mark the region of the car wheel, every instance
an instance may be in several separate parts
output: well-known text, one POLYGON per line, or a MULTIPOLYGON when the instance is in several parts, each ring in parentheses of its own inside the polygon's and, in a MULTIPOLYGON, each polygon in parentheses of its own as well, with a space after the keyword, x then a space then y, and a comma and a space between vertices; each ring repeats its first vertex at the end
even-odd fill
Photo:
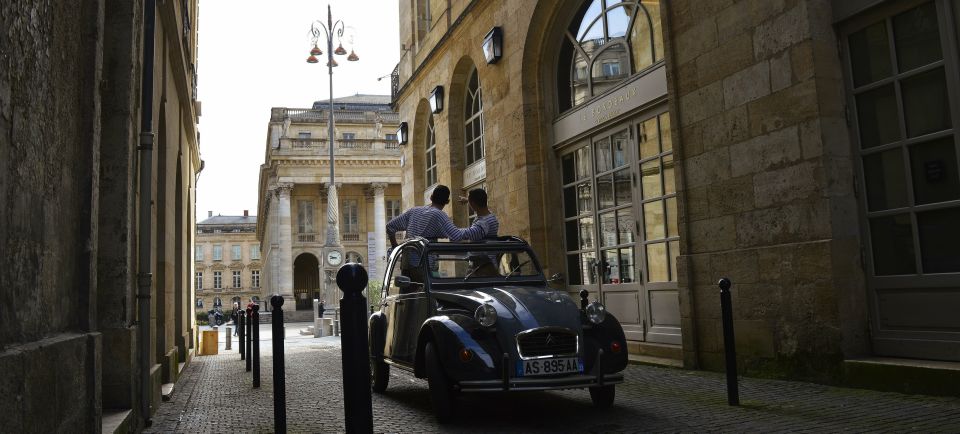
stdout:
POLYGON ((442 423, 449 422, 453 417, 455 405, 454 398, 451 385, 449 380, 444 373, 440 361, 439 357, 432 342, 428 342, 425 349, 425 360, 429 389, 430 398, 438 421, 442 423))
POLYGON ((606 408, 611 406, 615 397, 615 385, 604 385, 606 386, 593 387, 589 388, 590 396, 595 407, 600 408, 606 408))
POLYGON ((372 356, 370 359, 371 385, 373 392, 382 393, 386 390, 389 380, 389 365, 382 360, 382 357, 372 356))

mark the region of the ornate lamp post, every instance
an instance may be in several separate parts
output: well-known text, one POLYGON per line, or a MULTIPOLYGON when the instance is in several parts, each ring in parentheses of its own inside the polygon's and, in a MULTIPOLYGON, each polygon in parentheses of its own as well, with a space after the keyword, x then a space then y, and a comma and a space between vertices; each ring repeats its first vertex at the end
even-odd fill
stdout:
MULTIPOLYGON (((338 220, 338 204, 337 189, 334 177, 334 152, 335 144, 334 121, 333 92, 333 67, 338 66, 333 54, 340 56, 348 54, 339 41, 337 49, 333 49, 333 40, 336 36, 338 40, 343 37, 345 26, 342 20, 333 21, 331 9, 328 4, 328 18, 326 23, 319 20, 312 22, 310 32, 312 36, 313 47, 306 62, 313 64, 319 62, 316 56, 320 56, 324 52, 317 46, 322 37, 326 39, 329 83, 328 131, 329 141, 329 154, 330 176, 327 195, 327 226, 323 265, 327 275, 326 284, 330 283, 330 276, 343 260, 343 253, 339 235, 338 220)), ((356 61, 360 59, 351 48, 351 52, 347 57, 347 61, 356 61)))

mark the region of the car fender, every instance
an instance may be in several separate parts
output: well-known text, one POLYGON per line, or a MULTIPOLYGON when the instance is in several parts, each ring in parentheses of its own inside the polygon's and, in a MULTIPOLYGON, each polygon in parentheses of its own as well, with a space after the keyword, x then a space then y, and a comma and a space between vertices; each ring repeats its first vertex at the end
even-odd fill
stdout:
POLYGON ((478 378, 495 371, 495 358, 491 356, 491 345, 496 345, 495 339, 478 339, 470 332, 479 326, 473 318, 463 315, 440 315, 429 318, 422 324, 418 336, 414 367, 414 373, 419 378, 423 378, 426 374, 425 361, 425 350, 427 342, 433 342, 441 359, 441 364, 449 377, 455 380, 478 378), (459 352, 461 348, 468 348, 472 353, 472 358, 467 363, 459 360, 459 352))
POLYGON ((587 321, 583 330, 585 342, 584 355, 585 370, 590 373, 594 370, 596 363, 596 357, 599 349, 603 349, 604 353, 602 366, 604 375, 619 372, 626 368, 628 360, 625 335, 621 325, 614 315, 608 312, 604 321, 599 324, 593 324, 587 321), (615 341, 619 343, 621 348, 620 353, 612 353, 611 344, 615 341))
POLYGON ((370 316, 368 326, 368 339, 371 357, 383 357, 385 346, 385 336, 387 328, 387 320, 385 316, 382 312, 376 312, 370 316))

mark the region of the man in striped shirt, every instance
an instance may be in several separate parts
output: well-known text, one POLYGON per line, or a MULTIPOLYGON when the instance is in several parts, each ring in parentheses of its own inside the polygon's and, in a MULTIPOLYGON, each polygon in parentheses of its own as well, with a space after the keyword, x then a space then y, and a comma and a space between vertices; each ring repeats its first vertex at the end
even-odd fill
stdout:
MULTIPOLYGON (((431 195, 431 205, 416 207, 407 210, 387 223, 386 229, 392 248, 397 246, 396 231, 406 231, 406 238, 423 237, 428 239, 447 238, 453 241, 460 241, 466 239, 473 241, 482 239, 487 236, 486 231, 482 226, 474 225, 466 229, 459 229, 442 209, 449 203, 450 191, 448 187, 443 185, 438 185, 431 195)), ((420 258, 415 252, 411 252, 405 260, 403 266, 405 274, 413 280, 423 282, 422 277, 416 273, 420 258)))
POLYGON ((472 226, 478 226, 482 228, 485 234, 483 238, 495 238, 498 236, 499 222, 495 215, 490 212, 487 203, 487 196, 486 191, 480 188, 470 190, 466 199, 470 207, 475 213, 477 217, 472 226))

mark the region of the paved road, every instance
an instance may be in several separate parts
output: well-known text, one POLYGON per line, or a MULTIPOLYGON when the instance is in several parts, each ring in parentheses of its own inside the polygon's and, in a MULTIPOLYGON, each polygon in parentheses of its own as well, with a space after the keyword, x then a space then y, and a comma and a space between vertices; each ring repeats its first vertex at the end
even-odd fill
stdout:
MULTIPOLYGON (((386 394, 373 396, 374 431, 387 432, 778 432, 789 431, 834 432, 960 432, 960 399, 898 394, 832 387, 807 383, 741 378, 741 408, 726 406, 724 376, 714 373, 634 365, 625 372, 627 383, 618 387, 615 406, 606 410, 593 409, 586 390, 515 394, 464 394, 459 398, 458 421, 449 425, 438 425, 433 417, 425 382, 394 371, 386 394)), ((170 402, 163 402, 148 432, 271 432, 273 427, 271 345, 268 325, 262 327, 262 388, 255 390, 236 349, 224 351, 222 342, 220 355, 195 357, 177 386, 170 402)), ((344 431, 339 337, 316 338, 300 336, 297 331, 306 325, 288 325, 286 341, 288 432, 340 432, 344 431)))

